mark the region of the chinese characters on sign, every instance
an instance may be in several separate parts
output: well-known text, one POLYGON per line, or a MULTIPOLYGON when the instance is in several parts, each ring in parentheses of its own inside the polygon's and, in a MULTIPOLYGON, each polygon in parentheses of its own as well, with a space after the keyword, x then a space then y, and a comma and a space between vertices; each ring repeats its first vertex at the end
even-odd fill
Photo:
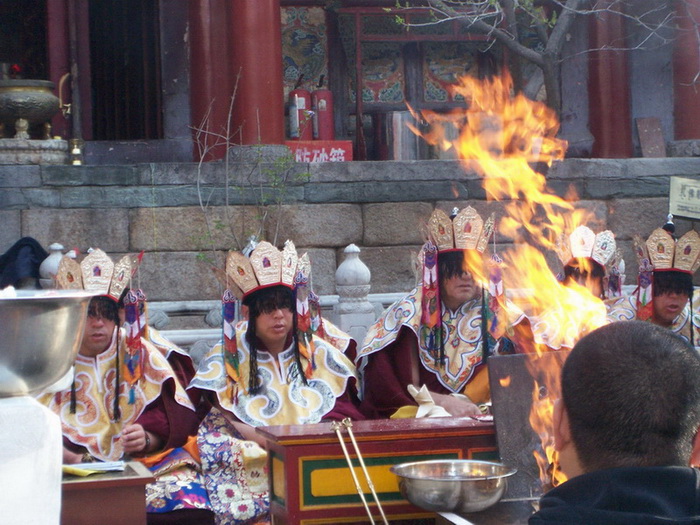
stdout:
POLYGON ((295 141, 286 141, 285 143, 292 151, 295 157, 295 162, 340 162, 352 160, 352 141, 323 141, 319 140, 307 141, 295 141))
POLYGON ((690 179, 678 177, 671 177, 670 182, 669 211, 674 215, 694 219, 700 219, 700 180, 690 179))

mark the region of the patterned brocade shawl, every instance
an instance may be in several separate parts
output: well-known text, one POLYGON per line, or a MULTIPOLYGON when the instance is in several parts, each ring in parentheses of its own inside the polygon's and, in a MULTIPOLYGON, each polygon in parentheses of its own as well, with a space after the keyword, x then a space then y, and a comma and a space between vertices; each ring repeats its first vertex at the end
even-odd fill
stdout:
MULTIPOLYGON (((436 357, 424 344, 425 339, 420 337, 421 323, 421 288, 416 288, 410 294, 389 307, 369 330, 365 338, 365 344, 358 354, 356 361, 361 374, 368 356, 385 348, 397 339, 400 329, 405 326, 415 333, 418 341, 419 355, 422 366, 435 375, 443 386, 453 392, 461 392, 472 377, 476 368, 483 360, 482 321, 482 297, 463 303, 455 313, 443 307, 442 316, 442 323, 445 335, 444 349, 447 362, 443 368, 436 362, 436 357)), ((525 314, 510 302, 506 302, 508 325, 516 325, 526 319, 525 314)))
POLYGON ((166 358, 170 358, 171 354, 176 353, 189 359, 191 359, 189 353, 179 347, 167 339, 156 329, 148 325, 146 332, 146 339, 158 349, 166 358))
MULTIPOLYGON (((636 319, 637 311, 637 300, 636 295, 630 295, 617 298, 608 302, 608 312, 607 317, 609 322, 623 321, 627 321, 636 319)), ((689 301, 673 322, 669 329, 690 343, 691 310, 689 301)), ((696 349, 700 352, 700 311, 692 310, 693 341, 696 349)))
MULTIPOLYGON (((230 412, 243 422, 255 427, 268 425, 317 423, 335 407, 337 399, 345 393, 350 378, 357 378, 354 365, 342 352, 316 336, 312 337, 315 348, 314 360, 316 364, 312 377, 307 379, 308 385, 304 385, 297 373, 293 347, 288 348, 275 357, 267 351, 257 350, 258 371, 263 387, 258 394, 252 395, 247 390, 250 361, 250 349, 245 339, 247 321, 242 321, 236 327, 236 337, 239 359, 239 376, 244 384, 239 385, 236 400, 232 399, 230 385, 233 381, 227 374, 224 366, 223 347, 221 343, 215 345, 201 361, 197 373, 190 386, 215 392, 222 408, 230 412)), ((308 363, 302 355, 301 360, 304 370, 308 363)))
POLYGON ((120 328, 119 350, 116 343, 116 329, 109 348, 94 358, 78 355, 75 362, 76 412, 71 414, 71 388, 56 393, 40 395, 37 399, 61 418, 63 434, 73 443, 85 447, 91 455, 101 460, 112 461, 122 459, 123 447, 119 438, 123 428, 136 422, 148 405, 160 398, 164 382, 170 379, 175 383, 175 401, 184 407, 195 410, 184 389, 177 381, 170 366, 160 352, 147 341, 142 340, 144 347, 144 365, 143 375, 134 388, 134 404, 128 404, 130 386, 120 373, 119 402, 121 416, 119 421, 114 421, 113 414, 116 375, 117 349, 120 355, 119 363, 123 365, 126 348, 126 339, 124 330, 120 328))

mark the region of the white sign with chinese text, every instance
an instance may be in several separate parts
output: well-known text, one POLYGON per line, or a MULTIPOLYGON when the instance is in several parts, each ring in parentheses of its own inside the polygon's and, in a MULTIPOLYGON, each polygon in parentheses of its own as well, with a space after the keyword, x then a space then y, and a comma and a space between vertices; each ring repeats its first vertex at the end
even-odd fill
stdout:
POLYGON ((669 211, 675 216, 684 217, 694 219, 700 219, 700 180, 677 177, 671 177, 670 181, 669 202, 669 211))

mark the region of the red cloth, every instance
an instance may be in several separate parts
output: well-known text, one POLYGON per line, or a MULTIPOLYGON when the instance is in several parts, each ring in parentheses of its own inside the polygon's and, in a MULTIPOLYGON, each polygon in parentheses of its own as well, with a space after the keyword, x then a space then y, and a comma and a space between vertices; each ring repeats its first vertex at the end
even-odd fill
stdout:
POLYGON ((442 394, 448 394, 452 392, 441 384, 435 374, 425 369, 419 362, 417 351, 417 338, 413 331, 406 327, 402 327, 395 341, 384 348, 368 356, 368 362, 363 372, 363 381, 364 389, 361 410, 368 419, 376 419, 387 418, 403 406, 418 405, 407 390, 407 385, 413 384, 412 369, 411 364, 412 360, 418 364, 418 385, 425 384, 431 392, 442 394))
MULTIPOLYGON (((434 373, 428 370, 421 364, 417 351, 417 336, 410 328, 403 326, 400 330, 396 340, 382 349, 367 356, 367 364, 362 371, 363 389, 363 397, 360 409, 367 419, 377 419, 388 418, 403 406, 418 406, 413 397, 408 393, 407 386, 414 383, 411 362, 417 363, 418 373, 417 386, 426 385, 429 391, 439 394, 449 394, 453 392, 445 387, 434 373)), ((529 353, 534 351, 532 333, 529 321, 525 319, 513 328, 512 340, 517 353, 529 353)), ((471 378, 476 377, 478 371, 485 364, 478 364, 471 378)))
POLYGON ((339 421, 346 418, 356 421, 366 419, 359 407, 359 400, 357 396, 357 389, 356 380, 351 378, 348 383, 348 386, 343 395, 337 398, 334 408, 323 417, 323 420, 335 420, 339 421))
POLYGON ((174 386, 171 380, 164 382, 161 396, 148 406, 141 415, 137 418, 136 423, 140 424, 148 431, 160 437, 163 442, 163 449, 180 447, 186 443, 189 436, 196 435, 199 423, 199 418, 195 412, 175 402, 174 397, 174 386))

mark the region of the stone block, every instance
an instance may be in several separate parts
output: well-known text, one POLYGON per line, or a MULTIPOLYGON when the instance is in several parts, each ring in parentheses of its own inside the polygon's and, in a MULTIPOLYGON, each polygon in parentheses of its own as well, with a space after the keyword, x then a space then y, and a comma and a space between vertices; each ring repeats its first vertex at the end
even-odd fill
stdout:
POLYGON ((0 188, 17 188, 38 187, 42 185, 41 174, 41 167, 37 165, 0 165, 0 188))
POLYGON ((305 189, 305 200, 312 203, 333 202, 361 203, 378 202, 395 202, 428 201, 442 199, 450 195, 454 195, 458 198, 467 198, 469 193, 464 182, 460 181, 419 181, 407 183, 403 179, 392 182, 374 182, 370 184, 357 182, 306 184, 305 189))
POLYGON ((281 192, 286 188, 292 188, 309 182, 308 164, 295 162, 289 158, 284 158, 272 163, 265 162, 257 164, 231 163, 228 168, 227 182, 230 186, 253 189, 263 187, 269 187, 281 192))
MULTIPOLYGON (((370 293, 384 293, 409 292, 416 284, 416 275, 414 271, 414 260, 421 246, 416 244, 415 246, 373 247, 361 247, 360 258, 371 271, 371 286, 370 293)), ((343 252, 339 249, 338 257, 343 258, 343 252)))
POLYGON ((217 162, 189 163, 157 163, 139 164, 136 168, 138 175, 140 184, 156 186, 180 184, 191 185, 197 184, 198 180, 201 183, 224 185, 225 181, 225 173, 222 162, 216 161, 217 162))
POLYGON ((0 210, 0 224, 2 224, 2 228, 0 228, 0 255, 8 249, 18 240, 22 237, 21 228, 21 214, 20 210, 0 210))
POLYGON ((212 271, 212 265, 223 266, 224 253, 217 253, 211 261, 202 260, 197 252, 177 252, 157 251, 145 253, 137 275, 138 282, 149 300, 158 301, 216 300, 220 298, 223 290, 212 271))
POLYGON ((142 200, 139 206, 153 206, 164 207, 187 206, 195 206, 202 202, 209 202, 214 206, 220 199, 218 197, 220 193, 217 189, 206 190, 193 185, 186 185, 181 185, 157 186, 150 190, 150 197, 146 200, 142 200), (207 197, 201 198, 203 194, 211 197, 207 201, 207 197))
POLYGON ((314 292, 318 295, 323 295, 336 294, 335 277, 335 273, 339 262, 336 261, 336 251, 333 249, 309 248, 297 245, 297 251, 300 257, 305 253, 308 253, 312 267, 312 284, 314 292))
POLYGON ((83 165, 79 166, 67 165, 56 165, 52 166, 43 166, 41 172, 42 180, 45 185, 74 186, 133 186, 140 183, 137 172, 134 166, 124 165, 90 166, 83 165))
POLYGON ((237 145, 229 148, 229 157, 231 162, 251 164, 252 165, 262 163, 273 163, 280 159, 284 159, 293 158, 290 148, 284 145, 237 145))
POLYGON ((465 169, 460 161, 450 160, 409 160, 407 161, 357 161, 342 163, 313 163, 309 164, 310 181, 316 183, 345 182, 365 182, 410 181, 443 180, 459 180, 476 177, 473 171, 465 169))
POLYGON ((129 251, 128 218, 128 212, 124 209, 47 209, 35 208, 22 211, 22 236, 32 236, 45 247, 55 242, 63 244, 66 248, 77 247, 81 252, 85 252, 89 247, 100 248, 109 253, 129 251))
POLYGON ((21 189, 3 189, 0 193, 0 209, 22 209, 28 207, 27 199, 24 193, 21 189))
POLYGON ((80 186, 78 187, 65 187, 61 189, 61 207, 66 208, 127 208, 154 205, 158 204, 153 189, 143 186, 126 187, 104 186, 80 186))
POLYGON ((433 209, 431 204, 423 202, 377 203, 367 204, 362 207, 363 213, 364 234, 362 242, 366 246, 420 244, 423 240, 422 226, 426 223, 433 209))
POLYGON ((22 191, 22 193, 26 200, 27 207, 36 208, 36 207, 53 208, 60 208, 62 201, 61 190, 57 188, 28 188, 22 191))
POLYGON ((199 188, 191 187, 185 194, 179 186, 156 189, 155 192, 158 196, 158 202, 175 206, 185 206, 198 205, 203 202, 209 205, 219 206, 234 205, 274 205, 280 203, 288 203, 304 201, 304 188, 300 186, 289 186, 279 187, 261 186, 255 187, 230 185, 226 187, 216 187, 204 186, 199 188))
POLYGON ((662 226, 666 221, 669 202, 667 197, 641 198, 621 198, 608 201, 608 227, 616 234, 616 239, 625 240, 631 240, 636 233, 646 238, 654 229, 662 226))
POLYGON ((269 214, 266 223, 265 231, 267 240, 274 240, 276 231, 277 244, 281 245, 286 239, 291 239, 299 246, 307 246, 344 247, 351 243, 357 243, 361 242, 363 230, 363 218, 360 206, 355 204, 329 204, 325 205, 311 204, 300 204, 295 206, 284 205, 279 208, 273 206, 266 208, 269 214))
POLYGON ((611 199, 637 197, 655 197, 659 195, 668 195, 670 185, 670 181, 669 177, 634 177, 630 178, 624 178, 592 179, 586 181, 584 193, 580 194, 582 198, 597 199, 602 199, 606 200, 611 199))
POLYGON ((185 162, 192 162, 193 156, 193 146, 192 139, 188 136, 181 138, 166 138, 154 140, 104 141, 89 141, 85 143, 84 160, 86 165, 94 166, 117 165, 136 165, 140 163, 185 162))
POLYGON ((131 210, 129 216, 130 251, 154 250, 206 252, 213 250, 243 249, 249 236, 257 233, 261 229, 260 211, 257 207, 247 206, 234 206, 229 208, 221 207, 209 207, 204 210, 198 207, 150 208, 142 208, 131 210))
POLYGON ((696 157, 700 156, 700 140, 676 140, 668 143, 667 150, 668 155, 672 157, 696 157))
POLYGON ((546 175, 548 181, 557 179, 570 180, 595 178, 618 177, 624 176, 627 172, 625 164, 626 160, 618 159, 566 159, 565 161, 553 163, 546 175))
POLYGON ((683 158, 639 158, 625 159, 625 164, 628 176, 633 178, 644 177, 659 177, 663 178, 674 175, 679 175, 688 176, 688 174, 692 174, 696 175, 700 174, 700 158, 696 157, 687 157, 683 158))

